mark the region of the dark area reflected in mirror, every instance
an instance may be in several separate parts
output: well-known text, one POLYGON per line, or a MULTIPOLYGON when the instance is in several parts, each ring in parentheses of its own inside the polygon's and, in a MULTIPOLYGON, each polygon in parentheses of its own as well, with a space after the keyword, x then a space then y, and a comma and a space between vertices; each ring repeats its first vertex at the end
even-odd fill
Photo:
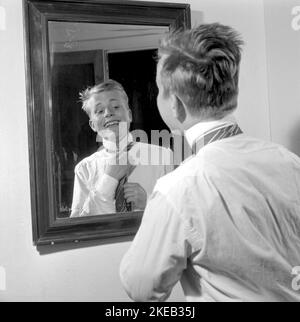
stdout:
POLYGON ((129 104, 132 111, 133 119, 130 130, 143 129, 149 137, 151 130, 160 130, 168 129, 159 114, 156 103, 157 89, 155 81, 156 73, 156 54, 159 40, 169 27, 105 24, 55 22, 51 20, 48 24, 49 28, 49 39, 51 74, 54 156, 55 154, 55 178, 58 187, 57 198, 59 205, 59 213, 58 218, 66 218, 70 216, 72 202, 74 181, 74 168, 80 161, 101 149, 102 142, 97 139, 97 134, 90 129, 88 115, 82 110, 78 92, 108 79, 113 79, 122 84, 129 98, 129 104))

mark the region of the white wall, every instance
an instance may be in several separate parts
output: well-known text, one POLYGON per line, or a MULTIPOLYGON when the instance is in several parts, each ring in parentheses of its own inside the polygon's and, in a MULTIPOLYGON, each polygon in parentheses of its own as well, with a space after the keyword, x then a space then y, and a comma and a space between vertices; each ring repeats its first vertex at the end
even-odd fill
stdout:
MULTIPOLYGON (((272 140, 284 145, 300 156, 300 59, 300 20, 299 18, 295 24, 298 28, 293 29, 292 22, 297 17, 292 15, 293 8, 300 5, 300 0, 265 0, 265 18, 267 46, 268 78, 270 101, 270 119, 272 140)), ((300 16, 300 9, 297 16, 300 16)))
MULTIPOLYGON (((127 296, 122 289, 118 275, 119 262, 130 243, 118 243, 72 250, 41 256, 32 245, 28 149, 25 84, 23 27, 22 16, 22 0, 0 0, 0 4, 7 9, 7 22, 6 31, 0 31, 0 140, 1 144, 0 157, 0 210, 0 265, 6 269, 7 277, 7 292, 0 291, 0 301, 15 301, 19 300, 38 301, 63 301, 112 301, 127 300, 127 296)), ((185 1, 178 1, 192 4, 194 24, 203 16, 206 22, 218 21, 235 27, 243 34, 246 44, 241 74, 241 87, 240 108, 238 116, 245 131, 262 138, 269 138, 269 128, 264 27, 264 20, 262 0, 234 0, 229 1, 219 0, 197 0, 185 1)), ((170 300, 179 300, 184 299, 178 287, 170 300)))

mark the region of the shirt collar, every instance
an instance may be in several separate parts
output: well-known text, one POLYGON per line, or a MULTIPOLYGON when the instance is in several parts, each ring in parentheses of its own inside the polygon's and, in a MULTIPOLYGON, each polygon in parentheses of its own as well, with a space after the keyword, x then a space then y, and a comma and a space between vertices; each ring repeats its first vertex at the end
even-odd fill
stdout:
POLYGON ((106 151, 107 152, 113 154, 117 152, 117 151, 121 151, 125 149, 128 145, 129 143, 133 142, 133 138, 132 134, 129 133, 129 134, 122 138, 119 143, 119 150, 116 143, 117 142, 110 141, 106 139, 103 138, 103 145, 106 151))
POLYGON ((223 128, 221 127, 236 123, 236 120, 233 114, 230 114, 223 118, 223 119, 205 122, 200 122, 196 124, 187 130, 185 132, 185 136, 188 142, 191 148, 192 147, 195 141, 205 135, 206 133, 218 128, 223 128))

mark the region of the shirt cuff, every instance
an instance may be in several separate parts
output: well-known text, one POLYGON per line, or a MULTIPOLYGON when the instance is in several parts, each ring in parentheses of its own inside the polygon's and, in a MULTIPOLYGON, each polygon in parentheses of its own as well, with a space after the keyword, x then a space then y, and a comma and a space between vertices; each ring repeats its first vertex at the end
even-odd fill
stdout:
POLYGON ((118 180, 104 173, 96 188, 96 190, 95 192, 107 197, 111 199, 114 199, 115 197, 115 192, 119 182, 118 180))

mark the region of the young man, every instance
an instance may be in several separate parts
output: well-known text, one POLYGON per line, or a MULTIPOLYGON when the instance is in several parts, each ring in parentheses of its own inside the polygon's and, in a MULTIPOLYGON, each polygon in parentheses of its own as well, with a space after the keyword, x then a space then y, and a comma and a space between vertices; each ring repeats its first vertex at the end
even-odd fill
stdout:
POLYGON ((144 210, 148 195, 150 195, 157 180, 172 169, 172 151, 155 145, 133 142, 133 138, 129 132, 132 115, 128 103, 128 97, 122 86, 115 81, 109 80, 81 93, 84 111, 89 115, 91 128, 100 135, 104 148, 83 160, 76 166, 72 210, 71 217, 90 216, 140 210, 144 210), (153 165, 152 160, 158 160, 153 165))
MULTIPOLYGON (((162 301, 167 299, 174 285, 180 280, 187 300, 192 301, 300 301, 300 293, 293 289, 293 268, 300 265, 300 161, 298 157, 280 146, 244 135, 231 114, 237 108, 239 70, 242 41, 232 28, 218 24, 207 24, 190 30, 170 34, 161 43, 157 75, 157 83, 159 88, 158 105, 163 117, 170 108, 194 152, 194 156, 174 171, 159 180, 148 202, 140 228, 128 252, 121 263, 121 280, 130 297, 139 301, 162 301)), ((167 123, 176 124, 167 119, 167 123)))

